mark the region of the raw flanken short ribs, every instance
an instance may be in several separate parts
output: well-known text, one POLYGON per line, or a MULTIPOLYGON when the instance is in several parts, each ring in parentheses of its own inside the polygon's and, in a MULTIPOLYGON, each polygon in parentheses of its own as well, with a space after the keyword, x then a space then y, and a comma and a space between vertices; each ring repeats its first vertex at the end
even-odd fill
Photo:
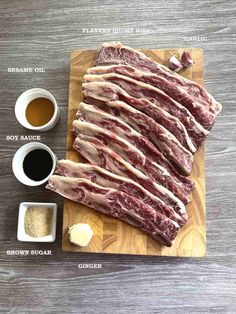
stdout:
MULTIPOLYGON (((103 214, 111 216, 140 229, 161 244, 170 247, 175 239, 180 228, 187 224, 188 214, 185 206, 192 200, 191 194, 194 188, 194 183, 190 177, 194 166, 194 155, 207 137, 222 106, 200 85, 183 77, 151 59, 141 52, 116 42, 103 44, 96 57, 95 64, 85 73, 83 82, 78 87, 84 97, 82 102, 76 104, 78 110, 70 127, 73 136, 68 143, 80 156, 86 162, 80 163, 65 159, 58 161, 55 174, 50 177, 47 188, 71 200, 85 205, 103 214)), ((180 243, 176 239, 176 246, 180 243)))

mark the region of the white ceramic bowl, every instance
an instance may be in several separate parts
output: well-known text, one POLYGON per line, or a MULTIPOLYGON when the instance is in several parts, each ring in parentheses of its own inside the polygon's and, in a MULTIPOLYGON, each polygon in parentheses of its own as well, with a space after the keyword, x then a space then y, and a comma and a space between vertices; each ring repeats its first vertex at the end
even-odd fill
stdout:
POLYGON ((57 160, 56 156, 49 147, 42 143, 38 142, 30 142, 20 147, 16 152, 13 158, 12 163, 12 169, 15 176, 20 182, 26 185, 31 186, 38 186, 44 184, 48 179, 54 172, 56 167, 57 160), (28 153, 36 149, 43 149, 49 152, 52 158, 52 163, 53 163, 51 172, 50 173, 46 178, 40 181, 35 181, 29 178, 24 172, 23 167, 23 163, 24 159, 28 153))
POLYGON ((59 108, 55 99, 53 95, 48 91, 44 89, 38 88, 35 88, 28 90, 21 94, 17 100, 15 106, 15 114, 16 118, 21 125, 26 128, 32 130, 42 131, 46 131, 54 127, 58 121, 60 116, 60 113, 59 108), (31 101, 41 97, 46 98, 53 102, 54 108, 54 112, 53 116, 50 121, 46 124, 42 126, 36 126, 38 127, 33 126, 27 121, 26 116, 26 111, 27 107, 31 101))
POLYGON ((54 242, 56 237, 56 231, 57 211, 57 204, 53 203, 47 203, 27 202, 22 202, 19 207, 18 224, 17 234, 17 238, 19 241, 30 242, 54 242), (25 233, 24 222, 25 215, 27 208, 32 207, 37 207, 45 207, 50 208, 53 210, 52 223, 51 230, 51 234, 44 237, 34 238, 25 233))

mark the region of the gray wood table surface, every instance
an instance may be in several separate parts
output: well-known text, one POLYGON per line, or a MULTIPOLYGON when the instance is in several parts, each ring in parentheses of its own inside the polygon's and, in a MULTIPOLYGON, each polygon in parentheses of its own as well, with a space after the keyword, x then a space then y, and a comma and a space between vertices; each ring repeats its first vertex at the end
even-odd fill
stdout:
POLYGON ((59 0, 47 1, 10 1, 0 0, 0 73, 1 77, 0 98, 0 177, 0 312, 5 313, 189 313, 236 313, 236 275, 235 268, 236 246, 236 157, 236 100, 235 93, 236 65, 235 60, 236 44, 236 1, 231 0, 195 1, 146 1, 142 0, 124 1, 98 1, 94 0, 64 1, 59 0), (133 47, 157 48, 190 47, 199 47, 204 49, 205 65, 205 86, 223 105, 223 109, 211 134, 206 143, 206 197, 207 219, 207 257, 202 259, 175 258, 94 254, 74 254, 61 252, 62 198, 42 187, 30 188, 19 183, 12 174, 11 167, 12 158, 17 148, 28 141, 6 141, 7 135, 31 135, 32 132, 26 130, 19 125, 14 116, 14 105, 17 98, 24 90, 34 87, 42 87, 52 92, 61 108, 61 118, 59 123, 53 130, 41 134, 41 141, 51 147, 60 159, 65 156, 67 109, 70 53, 75 48, 98 48, 102 42, 112 40, 120 41, 133 47), (52 244, 38 244, 18 242, 16 236, 19 203, 23 201, 46 201, 55 201, 58 205, 57 241, 52 244), (8 256, 7 250, 52 250, 52 256, 8 256), (17 67, 45 68, 43 73, 12 73, 7 69, 17 67), (100 269, 80 269, 83 264, 102 264, 100 269))

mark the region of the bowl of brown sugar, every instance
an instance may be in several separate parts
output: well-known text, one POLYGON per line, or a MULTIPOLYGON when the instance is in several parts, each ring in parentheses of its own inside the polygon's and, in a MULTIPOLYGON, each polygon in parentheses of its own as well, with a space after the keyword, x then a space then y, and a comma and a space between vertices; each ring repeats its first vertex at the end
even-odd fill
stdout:
POLYGON ((32 242, 54 242, 56 235, 56 227, 57 205, 54 203, 47 203, 25 202, 21 202, 19 209, 18 223, 17 238, 19 241, 32 242))

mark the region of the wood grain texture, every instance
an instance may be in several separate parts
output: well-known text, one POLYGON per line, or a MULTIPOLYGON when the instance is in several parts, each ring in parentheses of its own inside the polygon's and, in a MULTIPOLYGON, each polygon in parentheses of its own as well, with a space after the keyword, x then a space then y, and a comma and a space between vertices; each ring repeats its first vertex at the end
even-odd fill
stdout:
POLYGON ((236 228, 235 206, 236 202, 236 111, 235 80, 236 74, 235 57, 236 9, 235 0, 176 1, 154 0, 115 1, 105 0, 53 0, 49 1, 43 0, 0 0, 0 7, 0 76, 1 80, 0 97, 0 262, 0 312, 5 313, 60 313, 64 314, 73 313, 85 314, 136 313, 186 314, 193 313, 235 313, 236 303, 236 228), (207 257, 202 259, 115 255, 111 254, 78 254, 61 252, 62 198, 42 187, 33 189, 23 186, 12 176, 11 163, 13 155, 22 142, 6 142, 6 134, 32 134, 18 124, 14 116, 14 104, 20 93, 32 87, 41 87, 50 90, 57 100, 61 110, 61 119, 56 128, 41 135, 41 140, 52 148, 59 158, 65 158, 70 52, 76 49, 97 49, 103 41, 117 40, 133 47, 161 48, 184 47, 199 47, 204 49, 205 86, 224 107, 205 145, 206 169, 206 210, 207 232, 207 257), (58 206, 57 242, 50 244, 21 243, 16 240, 16 231, 18 212, 18 206, 21 201, 41 201, 57 202, 58 206), (83 28, 100 28, 124 27, 129 28, 145 27, 151 30, 151 34, 129 33, 83 33, 83 28), (7 249, 52 249, 52 256, 7 256, 7 249), (37 67, 41 66, 45 68, 45 73, 8 73, 8 67, 37 67), (102 269, 80 269, 77 265, 84 263, 102 263, 102 269), (185 41, 184 36, 206 36, 206 41, 193 40, 185 41))
MULTIPOLYGON (((147 255, 190 257, 203 257, 206 253, 206 230, 205 207, 205 173, 204 150, 202 146, 194 156, 193 170, 191 177, 195 184, 195 188, 192 194, 192 201, 187 207, 187 211, 189 218, 187 223, 179 232, 171 248, 164 247, 143 232, 119 220, 100 213, 90 208, 69 200, 65 200, 64 205, 62 250, 74 252, 111 253, 122 254, 147 255), (68 235, 69 227, 77 223, 88 223, 93 229, 94 235, 88 246, 82 248, 70 243, 68 235)), ((74 139, 71 132, 72 127, 72 123, 76 118, 76 113, 78 109, 78 104, 83 101, 82 90, 82 85, 87 68, 94 66, 97 50, 76 50, 71 53, 70 76, 68 111, 67 136, 67 147, 66 158, 77 162, 84 161, 72 147, 74 139)), ((192 79, 198 83, 203 85, 203 53, 202 49, 194 48, 187 49, 195 61, 194 66, 180 72, 180 74, 187 78, 192 79)), ((184 49, 177 49, 164 50, 150 49, 142 49, 140 50, 153 60, 162 64, 168 65, 168 60, 172 54, 180 57, 184 49)))

